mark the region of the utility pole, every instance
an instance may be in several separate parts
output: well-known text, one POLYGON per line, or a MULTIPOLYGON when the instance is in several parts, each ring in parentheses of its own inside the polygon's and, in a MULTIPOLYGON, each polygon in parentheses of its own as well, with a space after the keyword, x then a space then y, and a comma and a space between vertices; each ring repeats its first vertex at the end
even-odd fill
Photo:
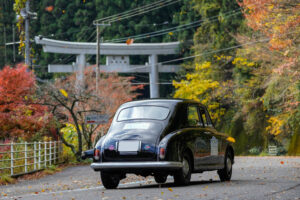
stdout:
POLYGON ((3 32, 4 36, 3 34, 4 42, 4 67, 6 65, 7 59, 6 43, 6 28, 4 23, 4 28, 3 32))
POLYGON ((100 60, 99 62, 100 56, 100 26, 97 26, 96 24, 97 33, 97 37, 96 35, 97 39, 96 38, 97 42, 97 47, 96 62, 96 93, 98 96, 98 77, 100 74, 100 60))
POLYGON ((16 54, 15 51, 16 53, 15 44, 15 27, 13 23, 12 27, 13 37, 13 60, 15 65, 16 61, 16 54))
POLYGON ((25 19, 25 64, 29 66, 31 64, 30 59, 30 41, 29 28, 30 18, 28 14, 30 11, 29 12, 30 6, 30 0, 27 0, 26 3, 25 10, 26 14, 25 19))
POLYGON ((101 34, 100 30, 100 26, 110 26, 110 24, 98 24, 95 20, 93 23, 96 27, 97 33, 96 37, 97 45, 96 62, 96 94, 98 95, 99 78, 100 74, 100 34, 101 34))
POLYGON ((20 11, 20 15, 25 19, 25 64, 29 66, 30 64, 31 66, 30 53, 30 36, 29 32, 30 20, 31 18, 36 19, 37 13, 34 13, 30 12, 30 0, 27 0, 24 8, 20 11))

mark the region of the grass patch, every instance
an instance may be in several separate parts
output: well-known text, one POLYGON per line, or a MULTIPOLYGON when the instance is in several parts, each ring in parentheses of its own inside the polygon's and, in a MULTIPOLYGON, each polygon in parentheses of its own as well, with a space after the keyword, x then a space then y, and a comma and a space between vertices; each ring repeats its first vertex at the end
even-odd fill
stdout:
POLYGON ((262 157, 269 156, 269 153, 267 151, 263 151, 258 155, 262 157))
POLYGON ((11 177, 9 176, 11 175, 9 175, 3 174, 5 175, 1 175, 0 180, 0 185, 4 185, 16 183, 16 179, 15 179, 11 177))

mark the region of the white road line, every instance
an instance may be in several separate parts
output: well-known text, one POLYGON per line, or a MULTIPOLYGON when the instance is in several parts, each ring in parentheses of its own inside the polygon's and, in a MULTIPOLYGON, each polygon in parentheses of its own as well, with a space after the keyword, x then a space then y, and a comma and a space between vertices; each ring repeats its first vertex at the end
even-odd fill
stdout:
MULTIPOLYGON (((84 191, 100 189, 104 189, 104 186, 97 186, 99 187, 82 188, 70 190, 66 190, 50 192, 40 192, 37 194, 29 194, 18 196, 6 197, 2 199, 15 199, 27 197, 33 196, 48 195, 57 194, 66 193, 75 192, 84 191)), ((119 184, 120 187, 124 186, 135 185, 142 184, 146 183, 150 181, 153 182, 154 180, 155 179, 151 179, 146 181, 141 181, 131 182, 129 183, 119 184)))

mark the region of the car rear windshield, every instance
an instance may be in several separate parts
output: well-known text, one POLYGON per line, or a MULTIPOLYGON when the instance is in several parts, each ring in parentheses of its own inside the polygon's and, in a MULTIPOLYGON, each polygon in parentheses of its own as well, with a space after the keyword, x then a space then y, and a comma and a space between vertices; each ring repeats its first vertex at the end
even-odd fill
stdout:
POLYGON ((122 110, 121 111, 118 116, 118 121, 132 120, 137 119, 146 119, 161 120, 165 120, 167 117, 169 113, 169 109, 165 107, 155 106, 135 106, 137 107, 132 107, 126 108, 122 110))

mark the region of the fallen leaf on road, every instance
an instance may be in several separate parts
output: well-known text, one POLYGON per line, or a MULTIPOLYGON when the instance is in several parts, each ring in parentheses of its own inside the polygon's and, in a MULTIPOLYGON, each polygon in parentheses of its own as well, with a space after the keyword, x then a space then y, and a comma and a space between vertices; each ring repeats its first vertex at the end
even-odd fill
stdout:
POLYGON ((31 189, 32 187, 33 186, 28 186, 28 189, 31 189))
POLYGON ((41 192, 45 192, 45 189, 42 189, 41 192))
POLYGON ((161 192, 161 195, 165 194, 163 193, 165 192, 161 192))
POLYGON ((168 188, 169 191, 172 192, 173 192, 173 189, 172 188, 168 188))
POLYGON ((279 162, 282 164, 284 164, 284 161, 279 162))

